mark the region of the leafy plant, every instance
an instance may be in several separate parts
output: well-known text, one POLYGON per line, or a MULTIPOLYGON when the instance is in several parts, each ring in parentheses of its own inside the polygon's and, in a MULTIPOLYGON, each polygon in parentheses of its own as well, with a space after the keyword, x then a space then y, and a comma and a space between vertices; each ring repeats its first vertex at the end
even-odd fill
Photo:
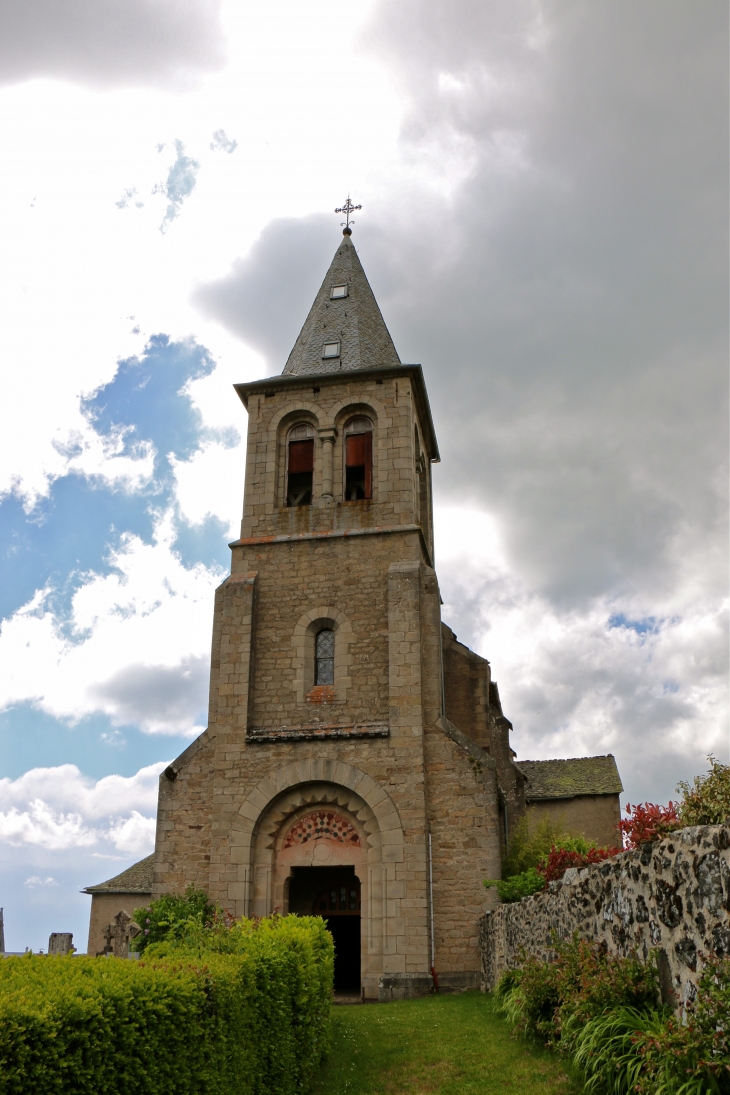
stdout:
POLYGON ((677 789, 683 796, 678 813, 681 825, 715 825, 725 823, 730 817, 730 766, 721 763, 709 754, 710 771, 703 775, 695 777, 692 784, 683 781, 678 784, 677 789))
MULTIPOLYGON (((619 853, 620 848, 600 848, 596 846, 588 846, 586 851, 564 846, 558 847, 554 846, 538 866, 538 870, 544 879, 545 883, 561 879, 568 868, 575 867, 580 868, 599 863, 619 853)), ((579 844, 578 840, 570 843, 579 844)), ((584 840, 580 843, 586 844, 584 840)))
POLYGON ((518 972, 512 971, 507 986, 498 986, 497 994, 503 1010, 518 1031, 536 1036, 546 1043, 571 1045, 577 1032, 590 1019, 602 1014, 606 1008, 624 1006, 646 1011, 656 1008, 658 996, 656 969, 652 963, 644 964, 634 957, 622 958, 608 954, 605 948, 581 940, 575 935, 570 941, 557 943, 555 960, 549 963, 532 957, 525 960, 518 972))
POLYGON ((637 1039, 636 1048, 642 1062, 643 1073, 635 1089, 643 1095, 667 1095, 680 1092, 684 1095, 719 1095, 730 1090, 730 959, 714 955, 707 958, 700 977, 696 1000, 686 1007, 684 1016, 671 1015, 657 1030, 647 1031, 637 1039))
POLYGON ((546 883, 544 875, 534 868, 530 868, 522 873, 500 880, 485 880, 484 885, 488 888, 496 888, 501 901, 505 903, 511 903, 519 901, 523 898, 544 890, 546 883))
POLYGON ((586 1093, 606 1095, 723 1095, 730 1090, 730 958, 708 957, 702 970, 696 1000, 680 1016, 658 1005, 657 974, 653 961, 643 965, 636 957, 619 958, 574 937, 569 943, 557 944, 554 962, 527 959, 520 968, 504 974, 495 991, 497 1004, 517 1032, 533 1036, 568 1055, 586 1077, 586 1093))
MULTIPOLYGON (((572 1050, 572 1061, 586 1076, 585 1090, 588 1094, 625 1095, 638 1091, 644 1069, 644 1063, 637 1049, 637 1042, 644 1038, 653 1038, 661 1033, 665 1020, 662 1013, 655 1011, 649 1012, 630 1007, 610 1008, 585 1022, 575 1033, 572 1050)), ((652 1088, 652 1095, 657 1095, 658 1089, 652 1088)))
POLYGON ((619 828, 623 836, 624 847, 628 849, 637 848, 640 844, 661 839, 673 831, 681 827, 676 804, 671 801, 666 807, 647 802, 636 806, 626 805, 627 818, 619 821, 619 828))
POLYGON ((496 888, 502 902, 511 903, 544 890, 548 882, 560 879, 569 867, 583 867, 600 862, 618 853, 619 848, 601 848, 581 835, 567 834, 544 818, 531 832, 528 827, 527 818, 523 818, 512 838, 503 866, 503 880, 486 880, 483 885, 496 888))
POLYGON ((542 819, 535 825, 529 826, 527 816, 523 816, 511 835, 502 866, 502 874, 504 879, 525 873, 531 868, 536 869, 541 860, 549 853, 551 847, 559 845, 566 840, 583 838, 572 838, 561 828, 553 823, 547 818, 542 819))
POLYGON ((181 938, 195 926, 200 928, 213 921, 217 913, 216 907, 204 890, 195 888, 191 883, 183 895, 164 895, 146 907, 135 909, 134 919, 141 929, 141 933, 131 942, 131 948, 142 954, 150 944, 164 941, 170 938, 181 938))

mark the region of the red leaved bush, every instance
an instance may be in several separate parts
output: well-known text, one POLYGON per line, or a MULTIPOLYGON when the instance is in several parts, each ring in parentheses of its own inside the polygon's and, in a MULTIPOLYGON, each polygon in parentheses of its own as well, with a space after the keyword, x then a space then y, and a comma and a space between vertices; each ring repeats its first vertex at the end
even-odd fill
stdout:
POLYGON ((561 879, 568 868, 575 867, 580 868, 599 863, 618 854, 622 849, 591 847, 586 853, 559 848, 553 846, 547 857, 543 858, 537 868, 540 873, 544 875, 546 883, 561 879))
POLYGON ((626 809, 628 816, 625 820, 619 821, 619 828, 622 834, 625 848, 630 849, 637 848, 640 844, 661 839, 670 832, 681 827, 677 812, 676 804, 671 802, 665 807, 646 802, 635 806, 627 804, 626 809))

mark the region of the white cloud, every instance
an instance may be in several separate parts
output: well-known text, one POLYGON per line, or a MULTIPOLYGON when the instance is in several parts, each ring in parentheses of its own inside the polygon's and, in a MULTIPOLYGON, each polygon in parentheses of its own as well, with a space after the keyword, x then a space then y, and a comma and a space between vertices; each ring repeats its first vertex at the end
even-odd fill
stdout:
MULTIPOLYGON (((74 848, 112 850, 126 856, 149 854, 154 845, 155 819, 158 777, 168 762, 164 761, 141 769, 133 777, 108 776, 96 781, 83 776, 75 765, 32 769, 16 780, 0 779, 0 839, 13 846, 33 846, 49 850, 62 851, 74 848)), ((33 876, 27 880, 26 885, 50 885, 54 881, 33 876)))
MULTIPOLYGON (((319 0, 315 5, 283 0, 259 6, 226 0, 221 8, 231 60, 227 68, 186 96, 140 88, 96 93, 83 87, 41 79, 0 89, 0 151, 12 170, 0 172, 0 228, 3 240, 0 294, 4 304, 0 351, 8 372, 0 412, 0 492, 12 488, 31 504, 68 465, 66 445, 71 436, 92 446, 80 470, 121 475, 119 459, 104 469, 104 456, 79 410, 78 398, 112 379, 117 360, 140 352, 147 336, 162 331, 176 339, 195 334, 219 360, 224 375, 240 382, 261 374, 261 364, 215 323, 204 322, 189 298, 197 282, 220 275, 281 208, 294 217, 339 205, 352 179, 361 179, 394 150, 401 107, 385 73, 352 44, 373 3, 344 6, 336 0, 319 0), (169 233, 157 232, 168 199, 148 196, 160 178, 159 143, 171 148, 176 137, 184 143, 187 155, 201 164, 194 195, 169 233), (239 147, 234 156, 210 149, 211 134, 235 134, 239 147), (135 189, 138 195, 123 212, 114 204, 135 189), (291 163, 297 164, 297 187, 291 190, 291 163), (338 133, 336 161, 331 156, 333 131, 338 133)), ((69 42, 115 84, 117 71, 91 43, 93 30, 115 12, 122 26, 145 40, 164 77, 166 47, 174 57, 180 42, 198 39, 202 52, 217 33, 217 5, 209 0, 134 0, 117 6, 109 0, 30 1, 4 4, 3 17, 13 25, 0 46, 20 59, 43 54, 45 39, 60 56, 69 42), (162 51, 149 33, 151 19, 170 26, 162 51), (35 37, 21 28, 48 8, 35 37), (66 26, 56 34, 55 23, 63 9, 66 26)), ((213 418, 242 423, 242 408, 230 388, 205 406, 213 418)), ((113 45, 118 60, 134 71, 135 51, 122 32, 113 45)), ((338 218, 327 212, 335 238, 338 218)))
POLYGON ((213 593, 223 574, 200 565, 187 569, 174 551, 172 518, 170 513, 159 516, 152 545, 130 535, 124 536, 120 547, 111 553, 112 574, 104 576, 90 573, 73 597, 69 621, 58 619, 48 606, 49 590, 39 591, 30 602, 3 623, 0 635, 0 707, 29 700, 55 717, 76 719, 96 711, 104 711, 117 725, 132 720, 149 732, 193 734, 201 729, 195 718, 205 710, 213 593), (181 705, 178 691, 186 698, 181 705))
MULTIPOLYGON (((696 9, 651 0, 578 6, 539 1, 407 0, 400 4, 231 3, 222 7, 231 64, 189 95, 111 90, 102 95, 43 79, 0 91, 0 147, 11 169, 0 174, 0 215, 4 252, 0 292, 6 307, 0 349, 10 375, 0 412, 0 483, 31 501, 70 467, 136 489, 150 477, 150 452, 124 458, 90 432, 77 398, 111 379, 117 358, 137 352, 149 333, 193 334, 221 360, 213 376, 191 385, 207 425, 242 427, 245 417, 228 383, 262 374, 254 345, 280 368, 337 241, 335 208, 349 189, 364 206, 355 237, 401 354, 424 363, 443 456, 435 490, 451 507, 439 520, 439 573, 451 620, 491 658, 524 754, 624 746, 654 761, 650 775, 713 747, 721 730, 725 683, 720 608, 726 589, 726 6, 714 1, 696 9), (201 165, 194 196, 170 233, 158 233, 163 197, 122 213, 114 204, 129 190, 148 195, 161 171, 157 145, 177 138, 201 165), (225 292, 229 325, 250 347, 195 310, 193 288, 216 281, 225 292), (617 613, 657 617, 658 630, 642 639, 605 623, 617 613), (445 552, 444 520, 473 538, 467 558, 445 552), (211 132, 237 135, 237 155, 210 150, 211 132), (372 29, 358 40, 359 24, 373 12, 372 29)), ((151 687, 162 703, 175 666, 191 688, 208 649, 214 576, 183 569, 169 540, 147 547, 129 537, 119 549, 119 571, 110 579, 89 575, 66 632, 42 594, 7 622, 0 643, 3 702, 26 699, 67 717, 102 709, 118 720, 135 717, 151 687)), ((212 443, 174 469, 181 510, 194 523, 211 513, 238 526, 244 455, 212 443)), ((157 707, 147 729, 178 726, 178 711, 157 707)), ((182 34, 198 25, 187 9, 178 8, 182 34)), ((78 17, 51 47, 61 56, 78 17)), ((40 8, 31 3, 11 8, 18 20, 40 8)), ((151 78, 167 80, 172 68, 158 65, 151 78)))
POLYGON ((512 744, 522 760, 615 753, 629 799, 668 798, 678 781, 705 770, 707 752, 727 755, 727 603, 698 590, 693 563, 688 559, 687 580, 661 597, 612 596, 596 597, 578 606, 564 606, 529 588, 503 549, 498 520, 479 511, 446 507, 436 510, 437 564, 444 604, 443 616, 460 638, 490 660, 506 716, 513 722, 512 744))
POLYGON ((55 0, 9 0, 0 7, 0 82, 7 83, 50 76, 104 88, 118 86, 156 86, 182 88, 190 86, 202 74, 223 64, 223 45, 220 21, 220 0, 65 0, 61 5, 55 0))
POLYGON ((245 450, 243 444, 234 449, 215 443, 209 443, 201 446, 188 461, 180 461, 172 456, 171 461, 176 483, 176 496, 182 516, 191 524, 199 524, 210 516, 215 516, 228 525, 228 535, 233 538, 239 536, 243 494, 243 473, 245 450))
POLYGON ((29 887, 33 888, 39 886, 57 886, 58 884, 54 878, 50 876, 44 878, 34 875, 27 878, 24 884, 29 887))

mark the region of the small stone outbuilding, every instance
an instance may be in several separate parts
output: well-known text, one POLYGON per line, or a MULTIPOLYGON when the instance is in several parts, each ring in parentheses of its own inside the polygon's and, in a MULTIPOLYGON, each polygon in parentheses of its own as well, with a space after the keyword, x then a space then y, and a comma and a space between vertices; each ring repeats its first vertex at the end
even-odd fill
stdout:
POLYGON ((620 797, 623 788, 614 757, 609 754, 604 756, 536 761, 519 761, 519 767, 527 779, 525 794, 528 824, 531 828, 543 818, 573 834, 580 834, 602 846, 621 847, 622 841, 618 825, 621 816, 620 797))
POLYGON ((107 945, 105 930, 106 926, 113 923, 120 912, 124 912, 128 917, 132 918, 135 910, 149 903, 152 898, 152 889, 154 862, 154 854, 136 863, 118 875, 102 883, 85 888, 82 892, 92 896, 87 954, 92 957, 103 953, 107 945))

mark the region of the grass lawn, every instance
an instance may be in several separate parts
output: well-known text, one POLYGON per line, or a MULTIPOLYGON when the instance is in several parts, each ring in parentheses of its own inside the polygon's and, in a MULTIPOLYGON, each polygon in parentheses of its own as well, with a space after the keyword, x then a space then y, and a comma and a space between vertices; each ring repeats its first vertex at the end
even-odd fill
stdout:
POLYGON ((315 1085, 314 1095, 474 1095, 574 1095, 584 1090, 559 1058, 512 1036, 504 1019, 498 1014, 491 999, 480 992, 420 998, 401 1002, 333 1007, 333 1050, 315 1085))

